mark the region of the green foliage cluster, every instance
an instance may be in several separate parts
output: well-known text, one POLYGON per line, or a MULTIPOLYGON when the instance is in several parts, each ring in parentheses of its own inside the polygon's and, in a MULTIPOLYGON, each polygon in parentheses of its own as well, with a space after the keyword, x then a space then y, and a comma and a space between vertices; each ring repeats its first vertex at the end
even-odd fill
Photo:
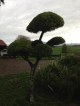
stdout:
POLYGON ((50 57, 52 54, 52 49, 49 45, 45 44, 39 44, 34 47, 33 48, 33 52, 35 53, 33 53, 35 57, 39 58, 46 57, 50 57))
POLYGON ((34 47, 39 44, 43 44, 43 42, 38 40, 34 40, 34 42, 33 40, 31 44, 32 46, 33 47, 34 47))
POLYGON ((19 39, 18 39, 11 43, 8 48, 8 52, 9 54, 15 56, 13 55, 17 56, 17 55, 21 56, 25 56, 29 55, 31 46, 31 41, 27 39, 23 38, 19 39))
POLYGON ((53 30, 55 30, 55 29, 64 25, 64 21, 62 17, 61 17, 55 13, 49 12, 46 12, 42 13, 36 16, 30 23, 27 28, 27 29, 29 32, 33 32, 36 33, 40 31, 45 32, 53 30))
POLYGON ((42 93, 44 92, 45 94, 51 92, 52 95, 56 98, 62 101, 71 102, 77 102, 77 103, 79 102, 80 94, 80 63, 79 65, 80 61, 79 59, 78 61, 78 59, 74 57, 73 59, 72 57, 68 60, 71 60, 71 62, 64 63, 64 61, 62 64, 62 61, 68 59, 68 57, 64 58, 66 59, 61 60, 61 63, 59 60, 59 63, 47 66, 44 70, 40 70, 40 71, 36 73, 35 80, 35 87, 36 91, 41 92, 39 93, 43 92, 42 93), (73 64, 72 61, 76 61, 75 64, 74 66, 74 62, 73 64))
MULTIPOLYGON (((49 84, 50 86, 54 84, 52 83, 55 82, 56 84, 56 80, 58 73, 59 75, 59 71, 57 67, 53 64, 54 65, 50 65, 48 66, 44 69, 37 72, 35 76, 35 80, 34 85, 35 83, 35 90, 39 92, 47 92, 48 89, 48 93, 50 91, 48 87, 49 84)), ((52 91, 51 93, 53 93, 52 91)))
POLYGON ((69 68, 73 67, 71 66, 75 67, 80 65, 80 56, 70 55, 67 56, 63 58, 59 61, 61 64, 67 66, 69 68))
POLYGON ((61 37, 55 37, 51 39, 46 43, 51 46, 52 46, 61 44, 65 42, 65 40, 61 37))
POLYGON ((8 48, 8 52, 9 54, 15 56, 13 55, 18 56, 26 57, 31 56, 38 58, 47 57, 51 56, 52 52, 52 48, 48 45, 46 44, 41 43, 43 42, 39 43, 38 41, 36 45, 36 41, 32 42, 34 41, 30 42, 32 41, 25 39, 20 38, 22 39, 18 39, 11 43, 8 48))

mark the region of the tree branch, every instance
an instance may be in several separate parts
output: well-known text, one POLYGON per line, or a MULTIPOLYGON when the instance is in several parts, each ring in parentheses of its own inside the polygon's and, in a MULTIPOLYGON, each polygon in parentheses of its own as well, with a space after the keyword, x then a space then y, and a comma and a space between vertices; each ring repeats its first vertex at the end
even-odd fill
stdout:
POLYGON ((32 67, 33 63, 30 61, 28 57, 23 56, 22 58, 28 62, 31 67, 32 67))
POLYGON ((43 36, 44 33, 43 30, 40 36, 39 40, 40 42, 43 36))

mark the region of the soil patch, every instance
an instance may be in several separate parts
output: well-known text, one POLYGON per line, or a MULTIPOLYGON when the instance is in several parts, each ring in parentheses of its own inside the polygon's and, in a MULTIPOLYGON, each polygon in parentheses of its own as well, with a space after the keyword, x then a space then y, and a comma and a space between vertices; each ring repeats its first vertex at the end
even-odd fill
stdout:
MULTIPOLYGON (((13 74, 21 72, 25 72, 30 71, 30 67, 28 63, 28 62, 25 61, 25 60, 11 59, 0 59, 0 74, 13 74)), ((49 60, 41 60, 38 65, 37 69, 45 68, 51 61, 49 60)))

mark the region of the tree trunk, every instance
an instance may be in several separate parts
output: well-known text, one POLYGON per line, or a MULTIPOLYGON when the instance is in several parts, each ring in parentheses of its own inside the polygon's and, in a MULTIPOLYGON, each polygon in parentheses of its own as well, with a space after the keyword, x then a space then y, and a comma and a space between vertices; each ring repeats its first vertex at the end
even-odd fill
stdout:
POLYGON ((30 103, 33 103, 34 101, 34 79, 35 71, 39 62, 39 60, 38 58, 34 64, 30 64, 31 68, 30 77, 30 84, 31 88, 30 93, 30 103))
POLYGON ((30 87, 31 85, 30 94, 30 100, 29 98, 30 103, 33 103, 34 101, 34 77, 37 66, 41 58, 36 58, 36 59, 35 63, 32 63, 29 59, 28 57, 24 57, 23 55, 23 59, 27 61, 29 64, 31 68, 30 75, 30 87))
POLYGON ((44 33, 43 30, 40 36, 39 40, 40 42, 43 36, 44 33))
POLYGON ((30 103, 33 103, 34 101, 34 78, 33 73, 30 73, 30 103))

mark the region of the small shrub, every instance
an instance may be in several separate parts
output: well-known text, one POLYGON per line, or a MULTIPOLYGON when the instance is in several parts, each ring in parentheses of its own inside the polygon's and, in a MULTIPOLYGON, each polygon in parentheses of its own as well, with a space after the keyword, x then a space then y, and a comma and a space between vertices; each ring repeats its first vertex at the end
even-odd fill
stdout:
POLYGON ((46 68, 37 72, 35 78, 34 82, 35 86, 35 90, 41 93, 41 92, 43 93, 47 93, 51 94, 55 97, 63 101, 63 100, 66 101, 79 101, 80 95, 80 79, 79 81, 80 77, 80 66, 77 65, 79 64, 78 62, 79 60, 74 57, 70 58, 72 57, 68 57, 67 59, 66 57, 66 63, 65 61, 63 62, 63 60, 59 61, 59 62, 56 66, 55 64, 47 66, 46 68), (74 61, 71 60, 76 60, 75 62, 75 66, 74 64, 74 61), (67 64, 69 65, 65 65, 65 63, 67 64), (71 63, 71 67, 70 69, 70 65, 71 63), (68 64, 69 59, 70 61, 68 64), (63 65, 61 64, 63 63, 63 65), (77 67, 78 66, 78 69, 77 67), (74 68, 75 67, 77 68, 74 68))
POLYGON ((54 83, 56 79, 57 80, 58 77, 57 76, 59 75, 59 71, 55 65, 53 63, 53 66, 51 65, 48 66, 44 69, 37 72, 35 76, 35 81, 34 79, 35 83, 34 81, 35 87, 35 89, 39 91, 40 93, 40 91, 49 92, 50 91, 49 86, 54 85, 53 81, 54 83))
POLYGON ((79 65, 80 65, 80 57, 79 56, 69 55, 71 56, 67 56, 63 58, 59 61, 62 65, 66 65, 68 67, 79 65))
POLYGON ((62 47, 62 52, 65 56, 68 52, 68 49, 66 44, 65 43, 62 47))

